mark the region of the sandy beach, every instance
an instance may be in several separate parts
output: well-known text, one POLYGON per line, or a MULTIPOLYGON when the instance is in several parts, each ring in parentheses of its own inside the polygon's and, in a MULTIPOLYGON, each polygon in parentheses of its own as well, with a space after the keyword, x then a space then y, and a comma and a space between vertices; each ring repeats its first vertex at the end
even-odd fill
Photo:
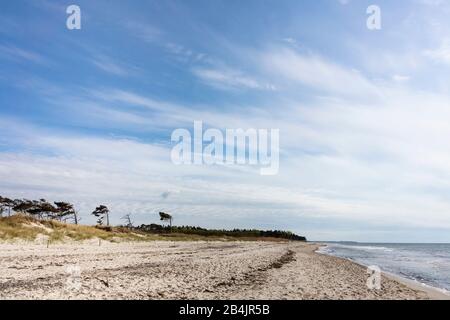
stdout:
POLYGON ((179 241, 175 242, 165 241, 117 243, 90 241, 84 243, 60 244, 47 246, 43 244, 0 244, 0 299, 7 299, 418 299, 443 298, 437 292, 409 284, 389 276, 383 276, 381 290, 370 290, 366 285, 367 275, 365 267, 346 260, 316 253, 317 245, 297 242, 207 242, 203 241, 189 242, 179 241))

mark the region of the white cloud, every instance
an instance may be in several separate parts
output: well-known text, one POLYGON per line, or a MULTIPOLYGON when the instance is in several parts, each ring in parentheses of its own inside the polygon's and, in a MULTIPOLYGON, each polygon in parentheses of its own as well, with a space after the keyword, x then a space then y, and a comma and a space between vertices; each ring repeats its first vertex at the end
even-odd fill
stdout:
POLYGON ((46 64, 48 63, 46 58, 45 58, 41 55, 35 52, 28 50, 23 49, 12 45, 0 45, 0 56, 17 61, 28 61, 41 64, 46 64))
POLYGON ((288 38, 284 38, 283 41, 288 43, 291 44, 295 44, 298 42, 294 39, 289 37, 288 38))
POLYGON ((400 75, 397 74, 393 76, 392 79, 397 82, 404 82, 410 80, 410 76, 400 75))
POLYGON ((424 51, 425 56, 429 57, 430 58, 436 62, 450 65, 450 39, 447 39, 442 42, 441 46, 435 49, 428 50, 424 51))
POLYGON ((121 63, 116 62, 111 58, 105 55, 97 54, 99 55, 95 55, 91 60, 91 63, 101 70, 108 73, 119 76, 128 76, 134 74, 136 70, 136 68, 131 68, 133 67, 126 66, 121 63))
POLYGON ((418 2, 425 5, 434 6, 439 6, 443 4, 444 4, 445 1, 443 0, 418 0, 418 2))
POLYGON ((126 24, 125 25, 130 31, 130 33, 139 39, 149 43, 157 43, 160 39, 162 35, 162 31, 156 27, 150 24, 133 21, 128 21, 124 23, 126 24))
POLYGON ((281 77, 287 86, 291 86, 301 84, 321 92, 336 95, 354 96, 372 98, 378 94, 376 87, 358 71, 345 69, 337 64, 328 61, 314 54, 301 54, 289 49, 279 49, 263 54, 261 59, 264 66, 272 75, 281 77))
POLYGON ((270 84, 264 84, 257 80, 253 78, 248 76, 241 72, 237 70, 229 68, 207 68, 197 67, 192 70, 193 74, 202 80, 206 84, 214 87, 219 89, 230 90, 254 89, 263 90, 275 90, 274 86, 270 84))

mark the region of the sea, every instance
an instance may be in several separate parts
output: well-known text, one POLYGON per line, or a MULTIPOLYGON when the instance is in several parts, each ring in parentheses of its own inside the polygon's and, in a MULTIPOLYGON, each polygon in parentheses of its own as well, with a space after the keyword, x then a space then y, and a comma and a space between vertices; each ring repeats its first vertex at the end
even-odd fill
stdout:
POLYGON ((387 243, 365 243, 342 242, 338 243, 322 243, 326 246, 320 248, 317 252, 348 259, 366 266, 378 266, 382 271, 397 275, 430 286, 437 288, 446 293, 450 293, 450 244, 409 244, 387 243))

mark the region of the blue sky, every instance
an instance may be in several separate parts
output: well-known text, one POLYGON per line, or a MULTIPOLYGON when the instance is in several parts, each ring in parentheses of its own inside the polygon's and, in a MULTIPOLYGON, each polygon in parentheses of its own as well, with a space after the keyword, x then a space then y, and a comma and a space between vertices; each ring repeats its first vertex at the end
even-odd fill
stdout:
POLYGON ((98 203, 109 205, 114 224, 126 213, 132 213, 136 223, 156 222, 159 209, 173 213, 176 224, 193 224, 208 227, 249 227, 292 230, 314 240, 336 240, 426 242, 450 242, 450 149, 448 144, 450 111, 450 3, 439 0, 377 1, 334 0, 310 1, 31 1, 2 1, 0 7, 0 194, 15 198, 42 198, 73 201, 80 210, 84 223, 95 222, 89 214, 98 203), (217 128, 280 128, 280 172, 277 176, 262 177, 252 167, 176 166, 170 161, 171 133, 176 128, 192 128, 193 120, 202 120, 206 126, 217 128), (65 9, 72 3, 81 7, 82 30, 67 30, 65 9), (375 31, 366 28, 366 8, 374 3, 381 8, 382 29, 375 31))

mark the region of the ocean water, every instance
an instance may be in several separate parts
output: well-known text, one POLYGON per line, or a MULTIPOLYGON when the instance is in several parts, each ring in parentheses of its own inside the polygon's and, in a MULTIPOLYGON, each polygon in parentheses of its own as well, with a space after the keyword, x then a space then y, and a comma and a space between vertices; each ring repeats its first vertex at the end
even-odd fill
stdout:
POLYGON ((382 271, 392 273, 434 287, 450 292, 450 244, 397 244, 355 243, 325 243, 326 247, 320 248, 318 252, 349 259, 366 266, 373 265, 380 267, 382 271))

